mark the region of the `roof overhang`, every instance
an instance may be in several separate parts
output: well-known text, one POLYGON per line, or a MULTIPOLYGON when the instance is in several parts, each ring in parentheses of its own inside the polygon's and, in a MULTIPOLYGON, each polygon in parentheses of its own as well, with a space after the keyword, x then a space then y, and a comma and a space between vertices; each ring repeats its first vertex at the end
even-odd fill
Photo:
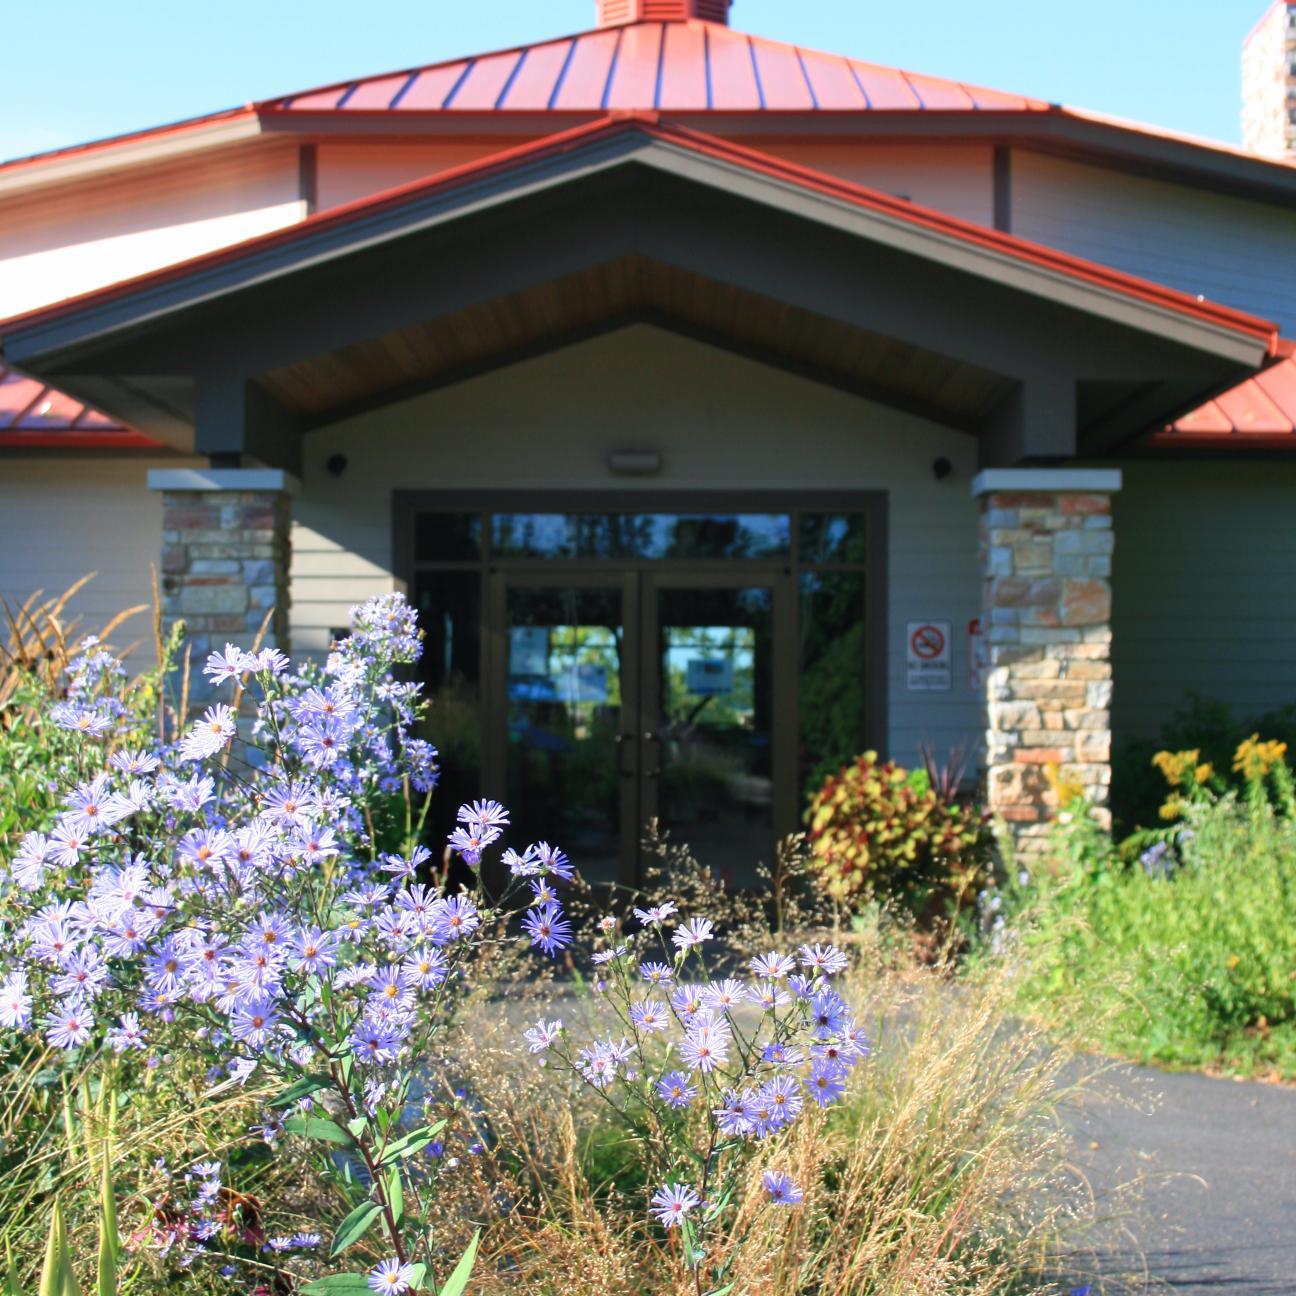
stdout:
MULTIPOLYGON (((187 425, 202 421, 200 387, 228 394, 279 370, 520 290, 634 256, 853 327, 861 335, 999 377, 1019 394, 985 418, 986 443, 1011 460, 1072 454, 1077 427, 1100 450, 1156 420, 1172 417, 1259 368, 1276 344, 1276 329, 1263 321, 727 143, 641 118, 605 120, 307 220, 293 227, 24 316, 1 326, 7 360, 184 449, 187 425), (1031 430, 1051 419, 1070 423, 1071 445, 1062 433, 1031 446, 1031 430), (374 274, 392 274, 401 256, 401 294, 374 290, 374 274), (541 265, 545 242, 559 249, 541 265)), ((275 444, 290 436, 301 410, 275 412, 275 444)))

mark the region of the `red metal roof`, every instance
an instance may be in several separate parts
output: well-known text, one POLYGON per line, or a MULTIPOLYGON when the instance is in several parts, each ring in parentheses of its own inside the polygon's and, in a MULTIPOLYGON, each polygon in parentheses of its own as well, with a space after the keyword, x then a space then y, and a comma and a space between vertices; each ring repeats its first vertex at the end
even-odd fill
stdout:
POLYGON ((154 447, 156 442, 118 421, 67 395, 0 362, 0 448, 45 448, 154 447))
POLYGON ((829 112, 950 110, 1048 111, 1047 102, 891 68, 740 33, 721 24, 692 20, 636 23, 599 29, 533 45, 349 81, 256 104, 259 113, 299 112, 574 111, 707 111, 829 112))
POLYGON ((1291 354, 1291 344, 1284 344, 1289 355, 1272 366, 1185 415, 1151 438, 1150 445, 1183 449, 1210 448, 1237 448, 1296 450, 1296 355, 1291 354))

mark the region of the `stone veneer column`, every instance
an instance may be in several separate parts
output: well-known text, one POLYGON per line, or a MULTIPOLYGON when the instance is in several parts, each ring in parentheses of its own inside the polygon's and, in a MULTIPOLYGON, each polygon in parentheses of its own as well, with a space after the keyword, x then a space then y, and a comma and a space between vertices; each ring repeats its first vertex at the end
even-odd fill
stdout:
POLYGON ((1111 826, 1108 805, 1111 776, 1111 568, 1114 542, 1110 497, 1121 485, 1120 471, 1077 469, 1004 469, 983 471, 973 480, 973 494, 981 500, 980 551, 983 580, 982 631, 985 637, 986 771, 988 806, 1007 826, 1022 857, 1041 853, 1058 800, 1045 771, 1054 764, 1062 780, 1082 788, 1103 827, 1111 826))
MULTIPOLYGON (((297 491, 297 480, 277 469, 165 469, 149 471, 149 488, 163 493, 160 575, 164 628, 168 630, 178 619, 184 621, 195 667, 204 662, 209 651, 221 649, 227 641, 249 648, 267 614, 273 611, 263 644, 289 651, 290 495, 297 491)), ((191 671, 191 698, 198 703, 211 691, 197 669, 191 671)))

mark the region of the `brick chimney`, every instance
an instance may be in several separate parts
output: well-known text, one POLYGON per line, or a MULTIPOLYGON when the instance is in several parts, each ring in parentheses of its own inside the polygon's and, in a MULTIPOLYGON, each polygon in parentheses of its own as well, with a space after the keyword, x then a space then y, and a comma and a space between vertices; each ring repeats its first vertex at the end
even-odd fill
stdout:
POLYGON ((598 27, 603 28, 642 22, 674 22, 692 19, 727 25, 730 0, 596 0, 598 27))
POLYGON ((1296 0, 1275 0, 1245 41, 1243 49, 1243 90, 1242 125, 1244 146, 1256 153, 1275 158, 1287 159, 1296 157, 1296 0))

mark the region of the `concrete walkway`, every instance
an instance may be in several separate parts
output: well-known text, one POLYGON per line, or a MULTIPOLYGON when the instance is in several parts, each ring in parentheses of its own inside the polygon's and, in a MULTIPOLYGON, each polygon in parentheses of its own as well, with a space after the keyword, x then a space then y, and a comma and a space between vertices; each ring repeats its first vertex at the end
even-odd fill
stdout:
POLYGON ((1097 1269, 1105 1281, 1094 1283, 1094 1291, 1167 1291, 1179 1296, 1296 1296, 1296 1089, 1120 1066, 1102 1080, 1103 1096, 1091 1098, 1069 1121, 1076 1140, 1075 1161, 1095 1192, 1101 1224, 1097 1269))

